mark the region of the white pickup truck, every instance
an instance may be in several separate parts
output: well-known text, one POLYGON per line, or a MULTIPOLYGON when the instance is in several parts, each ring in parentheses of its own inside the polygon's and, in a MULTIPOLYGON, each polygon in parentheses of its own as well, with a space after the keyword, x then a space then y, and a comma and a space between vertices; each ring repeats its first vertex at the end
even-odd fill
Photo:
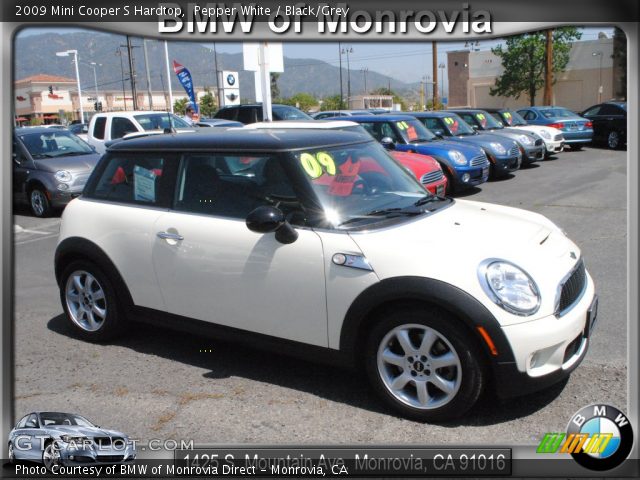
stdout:
POLYGON ((87 134, 87 142, 94 147, 98 153, 103 154, 106 149, 105 143, 122 138, 131 133, 154 131, 162 131, 166 129, 187 130, 194 130, 198 129, 192 126, 176 115, 166 112, 140 111, 126 111, 122 112, 108 112, 95 114, 90 121, 87 134))

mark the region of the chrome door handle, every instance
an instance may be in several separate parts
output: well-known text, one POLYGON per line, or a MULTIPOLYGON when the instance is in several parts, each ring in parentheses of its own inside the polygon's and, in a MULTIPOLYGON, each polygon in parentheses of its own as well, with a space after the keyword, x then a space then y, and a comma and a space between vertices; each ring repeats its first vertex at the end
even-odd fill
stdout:
POLYGON ((183 236, 176 233, 164 232, 158 232, 156 237, 166 240, 182 241, 184 238, 183 236))

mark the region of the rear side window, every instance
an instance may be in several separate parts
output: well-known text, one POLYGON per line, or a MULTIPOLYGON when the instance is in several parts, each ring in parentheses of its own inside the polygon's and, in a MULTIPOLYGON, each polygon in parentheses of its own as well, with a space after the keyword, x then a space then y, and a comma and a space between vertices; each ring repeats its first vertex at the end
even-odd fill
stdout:
POLYGON ((242 123, 247 124, 255 123, 256 121, 255 109, 250 107, 242 107, 239 111, 237 120, 242 123))
POLYGON ((601 115, 623 115, 625 111, 614 105, 606 104, 604 105, 603 105, 599 113, 601 115))
POLYGON ((111 139, 118 139, 123 137, 127 134, 137 132, 138 130, 134 124, 128 119, 123 117, 113 117, 111 125, 111 139))
POLYGON ((527 110, 528 111, 521 111, 517 112, 520 113, 525 119, 526 120, 534 120, 537 116, 535 112, 527 110))
POLYGON ((121 153, 117 152, 111 154, 101 162, 100 168, 90 182, 84 195, 88 197, 121 203, 165 207, 169 205, 172 194, 175 162, 171 154, 167 155, 160 153, 121 153))
POLYGON ((236 108, 225 108, 220 110, 216 113, 215 118, 218 118, 230 120, 236 120, 238 109, 236 108))
POLYGON ((94 124, 93 133, 93 137, 97 139, 104 139, 105 135, 106 119, 106 117, 101 117, 97 118, 94 124))

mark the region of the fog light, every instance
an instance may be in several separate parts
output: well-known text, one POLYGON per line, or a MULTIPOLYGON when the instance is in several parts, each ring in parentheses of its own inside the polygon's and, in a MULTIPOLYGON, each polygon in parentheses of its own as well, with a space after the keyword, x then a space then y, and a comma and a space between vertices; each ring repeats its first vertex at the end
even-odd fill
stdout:
POLYGON ((531 357, 529 363, 530 368, 532 369, 536 367, 540 361, 540 352, 538 351, 531 355, 531 357))
POLYGON ((464 173, 462 176, 462 182, 466 183, 469 182, 470 178, 470 174, 468 173, 464 173))
POLYGON ((63 191, 65 191, 69 189, 69 185, 64 183, 61 183, 57 185, 57 189, 63 191))
POLYGON ((75 456, 74 455, 70 455, 69 458, 71 461, 75 460, 75 456))

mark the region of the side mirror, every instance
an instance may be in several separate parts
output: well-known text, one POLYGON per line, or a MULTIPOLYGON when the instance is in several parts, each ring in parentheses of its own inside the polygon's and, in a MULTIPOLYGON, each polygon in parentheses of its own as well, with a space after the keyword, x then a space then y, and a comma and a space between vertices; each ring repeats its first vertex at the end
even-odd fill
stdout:
POLYGON ((21 162, 17 153, 15 151, 13 152, 12 153, 12 160, 16 163, 14 164, 20 165, 21 163, 21 162))
POLYGON ((289 223, 286 219, 284 213, 278 208, 271 206, 260 206, 250 212, 246 219, 246 224, 249 230, 258 233, 266 233, 275 232, 275 236, 276 240, 284 244, 289 244, 295 242, 298 237, 298 233, 289 223))
POLYGON ((444 136, 444 130, 440 129, 432 130, 432 132, 439 138, 443 138, 444 136))
POLYGON ((395 143, 391 137, 383 137, 380 142, 385 149, 390 150, 394 150, 395 148, 395 143))
POLYGON ((87 126, 83 126, 81 130, 83 134, 84 133, 88 133, 88 128, 87 126))
POLYGON ((479 126, 475 124, 473 124, 471 125, 474 130, 478 130, 479 128, 479 126))

